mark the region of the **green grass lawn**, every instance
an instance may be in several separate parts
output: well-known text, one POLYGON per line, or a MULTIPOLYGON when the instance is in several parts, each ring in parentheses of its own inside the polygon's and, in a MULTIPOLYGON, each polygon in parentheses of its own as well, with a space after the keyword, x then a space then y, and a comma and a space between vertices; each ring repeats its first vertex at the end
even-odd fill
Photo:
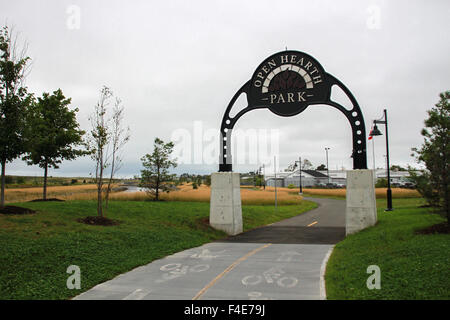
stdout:
POLYGON ((427 208, 419 208, 425 201, 417 199, 394 199, 394 211, 390 212, 382 211, 386 206, 386 200, 378 200, 378 221, 377 225, 350 236, 337 244, 327 265, 326 276, 327 299, 450 299, 450 235, 446 234, 420 235, 414 234, 415 230, 420 229, 444 221, 439 215, 431 214, 427 208), (380 267, 381 275, 381 289, 369 290, 366 285, 366 281, 371 274, 366 273, 368 265, 376 265, 380 267))
MULTIPOLYGON (((123 221, 119 226, 91 226, 77 222, 76 219, 96 214, 96 201, 69 201, 65 202, 40 202, 14 204, 38 210, 37 214, 20 216, 0 215, 0 299, 68 299, 98 284, 136 267, 179 251, 225 237, 224 233, 213 229, 208 225, 209 203, 193 202, 149 202, 111 201, 107 217, 123 221), (81 270, 81 290, 70 290, 66 288, 66 282, 69 275, 66 271, 69 265, 78 265, 81 270)), ((279 206, 276 214, 272 206, 243 206, 244 231, 297 215, 316 207, 315 203, 303 201, 301 205, 279 206)))

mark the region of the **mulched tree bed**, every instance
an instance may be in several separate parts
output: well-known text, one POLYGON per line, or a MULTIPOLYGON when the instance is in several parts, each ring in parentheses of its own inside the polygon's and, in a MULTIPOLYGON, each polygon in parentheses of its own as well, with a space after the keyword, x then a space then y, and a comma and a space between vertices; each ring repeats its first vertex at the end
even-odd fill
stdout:
POLYGON ((450 226, 446 223, 448 222, 441 222, 443 223, 436 224, 426 228, 418 230, 414 233, 419 234, 435 234, 437 233, 442 234, 446 234, 450 233, 450 226))
POLYGON ((81 218, 77 219, 78 222, 83 223, 90 225, 112 226, 118 225, 122 222, 121 221, 98 216, 87 216, 89 217, 81 218))
POLYGON ((35 199, 28 202, 43 202, 52 201, 62 202, 66 201, 61 199, 55 198, 50 198, 46 199, 35 199))
POLYGON ((0 214, 15 215, 33 214, 37 212, 36 211, 28 208, 19 207, 15 206, 6 206, 2 208, 0 208, 0 214))

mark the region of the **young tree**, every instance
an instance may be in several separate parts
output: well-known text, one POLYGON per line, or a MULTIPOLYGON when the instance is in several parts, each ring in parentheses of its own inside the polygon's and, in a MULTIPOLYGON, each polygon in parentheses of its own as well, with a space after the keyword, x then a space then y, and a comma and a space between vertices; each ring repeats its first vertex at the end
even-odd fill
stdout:
POLYGON ((86 154, 86 151, 74 148, 83 144, 82 138, 85 132, 80 129, 76 117, 77 108, 71 110, 67 107, 71 104, 71 98, 65 98, 60 88, 51 94, 46 93, 34 103, 29 108, 26 119, 27 124, 26 129, 27 154, 23 159, 30 165, 37 165, 44 169, 43 200, 47 200, 47 179, 49 166, 51 168, 58 169, 60 163, 64 160, 72 160, 79 156, 86 154))
POLYGON ((141 178, 140 187, 145 188, 146 192, 156 201, 158 201, 160 192, 169 192, 173 185, 173 174, 169 174, 169 169, 177 166, 176 159, 170 159, 171 154, 173 151, 174 146, 173 142, 166 143, 162 140, 158 138, 155 138, 154 143, 154 149, 152 154, 147 154, 141 158, 142 164, 145 170, 141 170, 141 178))
POLYGON ((110 132, 106 115, 107 107, 112 96, 112 91, 107 87, 105 86, 101 89, 100 98, 94 109, 94 114, 90 117, 91 125, 91 129, 89 139, 88 141, 91 154, 91 158, 95 161, 95 180, 97 187, 97 212, 98 216, 103 217, 103 198, 102 196, 104 181, 103 177, 104 171, 107 167, 107 147, 110 140, 110 132))
POLYGON ((428 119, 425 120, 425 127, 421 133, 424 137, 424 142, 420 149, 414 148, 412 149, 416 158, 419 163, 424 163, 426 167, 425 177, 428 177, 427 182, 430 185, 423 190, 427 190, 423 196, 442 213, 447 216, 447 223, 450 224, 450 170, 449 172, 450 156, 450 90, 440 94, 440 101, 432 109, 428 111, 428 119))
POLYGON ((32 95, 28 94, 24 82, 26 76, 27 64, 30 58, 26 56, 27 45, 23 45, 20 49, 16 38, 7 25, 0 30, 0 153, 1 175, 0 207, 4 207, 5 195, 5 183, 6 163, 18 158, 25 150, 23 131, 25 127, 24 120, 27 107, 33 99, 32 95))
POLYGON ((104 215, 103 200, 105 200, 105 207, 108 208, 108 201, 115 175, 122 166, 123 157, 122 150, 125 145, 130 139, 130 128, 124 128, 123 120, 124 118, 124 108, 120 99, 116 97, 111 117, 107 116, 111 102, 114 97, 114 95, 110 88, 105 86, 101 89, 100 98, 94 109, 94 114, 90 117, 91 125, 91 129, 88 140, 89 149, 92 157, 96 164, 95 168, 95 181, 97 185, 97 210, 98 216, 103 217, 104 215), (111 166, 109 179, 104 179, 105 170, 111 166), (106 182, 106 191, 104 186, 106 182), (105 197, 102 196, 105 191, 105 197))
POLYGON ((125 129, 123 124, 124 118, 124 108, 120 99, 117 97, 113 109, 111 132, 111 152, 110 156, 111 160, 111 165, 110 176, 106 190, 105 199, 105 205, 107 209, 108 206, 109 195, 111 191, 114 178, 115 175, 122 166, 123 156, 121 152, 126 143, 128 142, 131 136, 129 126, 125 129))

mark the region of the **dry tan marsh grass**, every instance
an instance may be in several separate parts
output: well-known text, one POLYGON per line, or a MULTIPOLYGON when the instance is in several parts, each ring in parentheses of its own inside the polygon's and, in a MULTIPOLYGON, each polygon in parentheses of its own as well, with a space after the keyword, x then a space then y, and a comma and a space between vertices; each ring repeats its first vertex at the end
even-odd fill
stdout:
MULTIPOLYGON (((87 185, 63 186, 51 186, 47 187, 47 198, 56 198, 64 200, 77 200, 82 199, 85 197, 94 199, 96 195, 97 186, 94 184, 87 185)), ((9 203, 14 202, 28 201, 36 199, 42 199, 43 187, 32 187, 30 188, 17 188, 5 189, 5 202, 9 203)))
MULTIPOLYGON (((303 192, 308 195, 328 196, 339 197, 346 197, 346 189, 303 189, 303 192)), ((393 198, 411 198, 422 197, 417 191, 418 190, 410 189, 396 188, 392 188, 392 194, 393 198)), ((386 188, 375 188, 376 198, 386 198, 386 188)))
MULTIPOLYGON (((48 187, 47 198, 57 198, 67 200, 96 200, 96 185, 88 185, 66 186, 48 187)), ((197 189, 193 189, 191 184, 178 186, 178 190, 161 194, 161 199, 167 201, 178 201, 209 202, 210 198, 210 187, 202 185, 197 189)), ((246 205, 267 205, 274 204, 275 198, 275 191, 273 187, 259 188, 243 187, 241 190, 242 203, 246 205)), ((27 201, 42 198, 42 187, 37 188, 6 189, 6 202, 12 202, 27 201)), ((287 205, 298 204, 302 201, 302 197, 298 193, 298 189, 277 188, 277 202, 281 205, 287 205)), ((146 192, 113 192, 110 196, 110 200, 125 201, 139 201, 150 200, 146 192)), ((303 189, 305 195, 318 196, 346 197, 346 189, 303 189)), ((392 190, 394 198, 407 198, 420 197, 420 195, 416 190, 395 188, 392 190)), ((386 188, 379 188, 375 190, 377 198, 386 198, 386 188)))
MULTIPOLYGON (((210 202, 210 187, 203 185, 194 190, 191 185, 183 185, 178 187, 178 190, 167 193, 162 193, 160 197, 162 200, 169 201, 210 202)), ((241 193, 242 203, 245 205, 257 205, 274 204, 274 200, 275 196, 273 188, 266 188, 266 191, 260 189, 242 188, 241 193)), ((285 205, 298 204, 302 201, 302 197, 291 193, 289 189, 285 189, 283 190, 278 190, 277 195, 278 203, 281 205, 285 205)), ((145 192, 139 192, 129 193, 119 192, 111 195, 111 200, 134 201, 148 200, 149 198, 145 192)))

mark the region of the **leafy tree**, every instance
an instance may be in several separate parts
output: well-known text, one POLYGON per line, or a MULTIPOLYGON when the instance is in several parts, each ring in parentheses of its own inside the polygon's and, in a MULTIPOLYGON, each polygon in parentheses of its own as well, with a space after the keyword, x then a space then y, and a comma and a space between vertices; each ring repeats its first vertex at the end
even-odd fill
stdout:
POLYGON ((206 175, 205 178, 205 185, 209 187, 210 185, 211 187, 211 175, 206 175))
POLYGON ((384 178, 380 178, 376 181, 375 188, 385 188, 388 186, 388 182, 387 179, 384 178))
POLYGON ((13 184, 14 182, 14 178, 11 176, 5 176, 5 183, 8 184, 13 184))
POLYGON ((261 187, 263 183, 262 181, 263 179, 261 175, 259 175, 256 177, 255 186, 257 186, 261 187))
POLYGON ((186 173, 184 173, 180 175, 179 178, 180 183, 189 182, 190 180, 190 174, 186 173))
POLYGON ((284 172, 291 172, 295 170, 297 166, 296 162, 295 164, 290 164, 286 169, 285 167, 284 172))
POLYGON ((19 184, 25 184, 26 182, 26 181, 25 177, 19 176, 21 177, 17 177, 16 183, 19 184))
POLYGON ((302 170, 311 170, 313 167, 312 163, 307 159, 304 159, 302 162, 302 170))
POLYGON ((43 199, 47 199, 47 186, 48 168, 58 169, 60 163, 64 160, 72 160, 79 156, 86 154, 86 152, 75 147, 80 146, 84 143, 82 139, 85 132, 80 129, 76 117, 77 108, 70 110, 68 106, 71 104, 71 98, 65 98, 60 88, 51 94, 46 93, 28 108, 26 132, 27 152, 23 159, 30 165, 38 165, 44 170, 43 191, 43 199))
POLYGON ((198 186, 201 186, 202 185, 202 181, 203 179, 201 175, 198 175, 196 178, 196 182, 198 186))
MULTIPOLYGON (((427 181, 420 181, 429 185, 423 190, 428 190, 423 195, 430 204, 434 206, 447 217, 447 223, 450 224, 450 173, 449 169, 450 157, 450 146, 449 142, 450 138, 450 90, 440 94, 440 101, 432 109, 428 111, 428 119, 425 120, 425 128, 420 131, 425 140, 420 149, 413 148, 413 155, 419 163, 424 163, 426 168, 425 175, 427 181)), ((413 175, 411 178, 417 182, 413 175)))
MULTIPOLYGON (((313 169, 313 165, 312 164, 308 159, 303 159, 301 163, 301 169, 304 170, 309 170, 313 169)), ((289 166, 288 167, 285 171, 287 172, 291 172, 297 169, 298 167, 298 161, 295 162, 289 166)))
POLYGON ((420 174, 413 168, 409 168, 409 179, 414 183, 415 187, 420 194, 425 198, 429 206, 434 207, 438 207, 439 200, 439 196, 437 192, 433 188, 432 184, 430 183, 431 177, 429 170, 423 170, 420 174))
POLYGON ((402 167, 398 165, 391 165, 390 170, 393 171, 408 171, 407 169, 402 167))
POLYGON ((325 165, 323 164, 320 165, 315 169, 321 171, 323 170, 326 170, 327 169, 325 165))
POLYGON ((154 143, 154 149, 152 154, 147 154, 141 158, 142 164, 144 168, 141 172, 141 176, 140 187, 145 188, 147 194, 153 198, 153 200, 158 201, 160 192, 169 192, 173 186, 173 179, 175 175, 169 173, 169 169, 177 166, 176 159, 170 159, 174 146, 173 142, 166 143, 162 140, 158 138, 155 138, 154 143))
POLYGON ((12 39, 15 39, 7 25, 0 30, 0 153, 1 175, 0 207, 4 207, 5 195, 5 185, 6 163, 18 158, 25 150, 25 146, 23 130, 25 127, 24 121, 27 108, 33 100, 32 95, 28 94, 24 82, 27 68, 27 64, 30 58, 26 56, 26 46, 19 48, 17 42, 12 39))

